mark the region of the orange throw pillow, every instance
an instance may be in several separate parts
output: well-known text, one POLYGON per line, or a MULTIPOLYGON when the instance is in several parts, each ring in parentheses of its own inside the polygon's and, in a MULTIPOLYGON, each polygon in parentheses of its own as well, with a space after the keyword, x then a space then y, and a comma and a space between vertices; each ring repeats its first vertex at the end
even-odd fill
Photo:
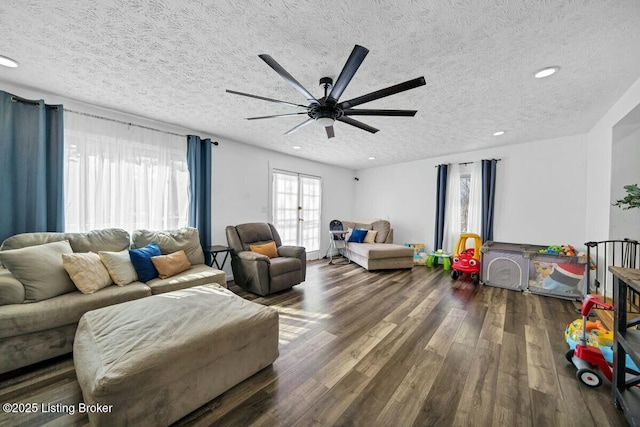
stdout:
POLYGON ((191 267, 191 265, 184 250, 180 250, 180 251, 165 255, 151 257, 151 261, 158 272, 161 279, 165 279, 187 270, 191 267))
POLYGON ((268 242, 270 243, 259 245, 249 245, 250 250, 257 253, 268 256, 270 258, 274 258, 278 257, 277 249, 275 242, 268 242))

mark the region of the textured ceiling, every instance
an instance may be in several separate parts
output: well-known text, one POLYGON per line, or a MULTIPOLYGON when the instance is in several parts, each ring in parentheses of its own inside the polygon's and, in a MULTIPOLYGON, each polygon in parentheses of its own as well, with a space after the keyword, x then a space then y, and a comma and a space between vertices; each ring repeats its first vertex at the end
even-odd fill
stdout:
POLYGON ((109 0, 3 0, 0 4, 0 54, 19 60, 19 69, 0 68, 0 80, 39 89, 76 100, 169 123, 277 151, 355 169, 587 132, 640 75, 640 0, 579 0, 333 1, 299 1, 109 0), (339 122, 335 126, 336 137, 328 141, 324 129, 312 124, 290 135, 282 134, 304 120, 294 117, 247 121, 245 117, 289 113, 295 108, 225 93, 225 88, 298 103, 307 102, 257 56, 268 53, 318 98, 323 95, 317 81, 324 76, 336 78, 356 43, 371 50, 340 100, 344 100, 424 75, 428 85, 363 105, 358 108, 418 109, 416 117, 357 117, 381 131, 374 135, 339 122), (533 72, 548 65, 560 65, 561 71, 550 79, 534 80, 533 72), (496 129, 508 132, 502 137, 491 136, 496 129))

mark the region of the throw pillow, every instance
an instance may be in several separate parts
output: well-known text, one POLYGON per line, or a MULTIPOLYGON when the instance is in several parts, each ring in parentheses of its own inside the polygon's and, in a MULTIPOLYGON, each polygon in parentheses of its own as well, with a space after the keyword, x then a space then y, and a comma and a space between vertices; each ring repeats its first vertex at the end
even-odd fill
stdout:
POLYGON ((151 259, 161 279, 165 279, 187 270, 191 267, 191 265, 184 250, 180 250, 171 254, 151 257, 151 259))
POLYGON ((159 246, 154 242, 152 242, 141 248, 129 250, 130 258, 138 277, 138 280, 142 282, 147 282, 157 277, 158 277, 158 272, 150 259, 155 256, 160 256, 161 252, 159 246))
POLYGON ((34 302, 47 299, 70 292, 76 291, 76 287, 63 267, 61 254, 66 253, 72 253, 71 246, 67 240, 26 247, 18 249, 0 251, 0 261, 25 287, 25 302, 34 302))
POLYGON ((375 243, 375 238, 377 234, 377 231, 373 230, 368 230, 365 237, 363 241, 363 243, 375 243))
POLYGON ((123 286, 138 280, 138 276, 130 258, 129 252, 127 249, 119 252, 99 251, 98 254, 102 262, 108 271, 111 278, 116 285, 123 286))
POLYGON ((351 234, 351 235, 348 240, 348 242, 361 243, 363 243, 364 240, 368 230, 360 229, 354 229, 351 234))
POLYGON ((268 256, 270 258, 274 258, 278 257, 277 249, 275 242, 270 242, 266 244, 256 245, 249 245, 250 250, 257 253, 268 256))
POLYGON ((345 235, 345 240, 348 242, 350 238, 353 231, 353 228, 349 227, 345 235))
POLYGON ((78 289, 84 294, 91 294, 113 283, 112 282, 110 275, 101 261, 99 255, 93 252, 83 253, 62 254, 62 260, 63 266, 78 289))

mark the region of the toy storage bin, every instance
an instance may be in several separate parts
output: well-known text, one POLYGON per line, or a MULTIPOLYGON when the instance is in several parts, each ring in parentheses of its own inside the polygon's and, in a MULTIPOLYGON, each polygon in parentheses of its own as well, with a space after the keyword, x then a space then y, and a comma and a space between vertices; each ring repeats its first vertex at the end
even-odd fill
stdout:
POLYGON ((530 270, 528 290, 534 293, 552 296, 574 300, 582 298, 584 290, 584 277, 586 273, 587 263, 587 258, 585 255, 579 256, 570 256, 559 254, 543 254, 537 253, 532 256, 530 260, 530 270))
POLYGON ((481 248, 482 257, 481 264, 482 268, 481 275, 482 282, 487 285, 522 291, 527 289, 529 285, 530 258, 546 247, 534 245, 487 241, 481 248))

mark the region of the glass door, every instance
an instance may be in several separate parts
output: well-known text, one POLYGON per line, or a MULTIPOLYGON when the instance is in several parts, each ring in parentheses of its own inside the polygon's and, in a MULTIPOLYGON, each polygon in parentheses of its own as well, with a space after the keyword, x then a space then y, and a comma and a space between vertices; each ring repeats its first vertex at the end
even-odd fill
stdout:
POLYGON ((318 252, 320 248, 320 235, 321 221, 320 217, 321 207, 321 178, 287 171, 273 170, 272 208, 273 223, 280 235, 283 245, 295 245, 305 247, 309 259, 318 258, 318 252))

